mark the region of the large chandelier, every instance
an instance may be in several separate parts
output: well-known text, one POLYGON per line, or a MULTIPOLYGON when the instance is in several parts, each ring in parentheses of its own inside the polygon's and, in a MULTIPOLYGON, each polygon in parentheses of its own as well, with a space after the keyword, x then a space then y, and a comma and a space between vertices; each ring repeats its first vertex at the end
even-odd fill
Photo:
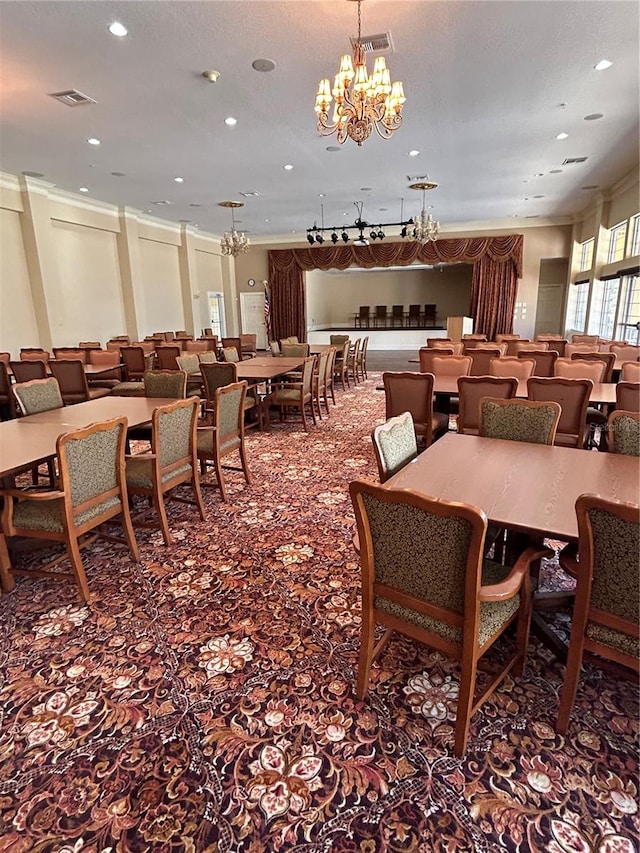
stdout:
POLYGON ((224 201, 219 203, 219 206, 231 209, 231 217, 232 221, 231 230, 224 233, 221 244, 222 255, 235 257, 242 253, 246 253, 250 246, 250 242, 244 232, 238 232, 236 229, 234 210, 243 207, 245 203, 234 201, 224 201))
POLYGON ((335 78, 333 91, 329 79, 320 80, 314 111, 318 114, 317 130, 322 137, 336 133, 338 142, 342 144, 348 136, 360 146, 370 136, 373 127, 383 139, 388 139, 402 124, 402 110, 405 99, 402 82, 391 83, 390 72, 382 55, 376 58, 372 75, 369 79, 361 38, 361 0, 358 0, 358 35, 354 50, 353 59, 347 54, 342 57, 339 71, 335 78), (335 108, 331 124, 328 115, 333 95, 335 99, 335 108))
POLYGON ((435 189, 437 184, 430 181, 422 181, 410 185, 410 189, 422 190, 422 209, 419 215, 413 218, 413 231, 411 235, 415 241, 419 242, 424 245, 427 242, 436 240, 440 230, 440 225, 439 221, 434 220, 431 214, 428 214, 425 206, 425 194, 427 190, 435 189))

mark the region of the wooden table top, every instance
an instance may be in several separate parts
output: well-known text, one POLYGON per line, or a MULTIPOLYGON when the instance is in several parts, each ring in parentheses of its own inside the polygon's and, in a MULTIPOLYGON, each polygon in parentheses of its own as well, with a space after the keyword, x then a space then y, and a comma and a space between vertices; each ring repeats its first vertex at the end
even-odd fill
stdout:
POLYGON ((272 379, 289 372, 300 368, 303 363, 304 359, 300 357, 276 357, 263 356, 245 360, 237 364, 237 375, 239 380, 250 379, 262 381, 272 379))
MULTIPOLYGON (((122 368, 122 363, 119 364, 103 365, 83 364, 84 372, 86 376, 95 376, 109 372, 118 369, 122 368)), ((13 372, 10 366, 7 366, 7 370, 9 377, 13 377, 13 372)), ((47 373, 51 376, 51 371, 47 368, 47 373)), ((54 361, 52 358, 50 361, 54 361)))
POLYGON ((636 457, 449 433, 390 479, 384 486, 395 488, 407 488, 439 498, 471 504, 483 510, 491 521, 507 528, 538 533, 565 541, 577 539, 576 498, 583 493, 593 493, 609 499, 634 503, 640 503, 640 460, 636 457))
MULTIPOLYGON (((170 398, 124 397, 119 396, 107 396, 98 399, 75 404, 18 419, 24 426, 33 425, 50 424, 72 429, 122 416, 127 416, 129 426, 136 426, 150 422, 155 407, 175 402, 170 398)), ((1 423, 0 428, 0 440, 2 437, 5 423, 1 423)))

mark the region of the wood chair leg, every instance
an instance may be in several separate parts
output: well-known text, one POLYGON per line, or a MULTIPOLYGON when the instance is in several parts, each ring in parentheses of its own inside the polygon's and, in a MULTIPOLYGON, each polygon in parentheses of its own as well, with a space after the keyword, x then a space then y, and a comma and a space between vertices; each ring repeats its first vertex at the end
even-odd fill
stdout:
POLYGON ((77 539, 74 537, 68 537, 66 542, 67 552, 81 595, 84 601, 88 601, 90 597, 90 593, 77 539))
POLYGON ((454 749, 455 757, 462 758, 465 752, 468 740, 471 714, 477 671, 477 661, 473 655, 466 667, 462 668, 460 681, 459 696, 456 712, 456 719, 454 749))
POLYGON ((201 520, 206 520, 205 512, 199 478, 197 471, 194 469, 191 483, 201 520))
POLYGON ((361 642, 358 667, 356 692, 359 700, 363 701, 367 694, 370 677, 370 672, 373 659, 373 653, 375 634, 375 627, 373 621, 372 614, 362 614, 361 635, 361 642))
POLYGON ((216 457, 214 460, 214 468, 216 477, 220 491, 223 503, 227 501, 227 493, 226 486, 224 478, 223 469, 220 459, 216 457))
POLYGON ((526 577, 520 589, 520 612, 518 617, 516 639, 517 659, 513 669, 514 674, 518 676, 522 675, 525 667, 531 623, 532 601, 532 588, 530 575, 528 571, 526 577))
POLYGON ((161 494, 154 494, 154 506, 159 518, 161 531, 162 533, 164 542, 167 546, 173 543, 173 539, 169 527, 163 495, 161 494))
POLYGON ((564 681, 561 689, 558 712, 556 722, 556 731, 562 735, 566 735, 569 723, 571 711, 575 700, 580 676, 584 651, 583 636, 574 638, 572 635, 569 646, 564 681))
POLYGON ((121 514, 123 527, 125 536, 131 555, 136 563, 140 563, 140 554, 138 544, 135 535, 131 518, 129 506, 123 506, 123 510, 121 514))
POLYGON ((242 442, 239 449, 239 453, 241 462, 241 465, 246 483, 249 485, 253 482, 248 467, 244 442, 242 442))

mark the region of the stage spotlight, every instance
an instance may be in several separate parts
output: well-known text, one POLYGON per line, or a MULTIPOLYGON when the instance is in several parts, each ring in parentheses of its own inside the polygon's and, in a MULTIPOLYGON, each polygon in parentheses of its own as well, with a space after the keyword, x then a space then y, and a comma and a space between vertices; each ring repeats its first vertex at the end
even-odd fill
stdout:
POLYGON ((404 226, 403 226, 400 233, 400 237, 404 239, 405 238, 407 237, 407 229, 406 225, 404 226))
POLYGON ((324 241, 324 236, 323 238, 322 234, 317 234, 315 239, 318 244, 322 244, 324 241))
POLYGON ((383 240, 385 236, 384 231, 383 233, 382 229, 379 229, 377 235, 378 239, 383 240))
POLYGON ((309 233, 307 235, 307 239, 310 245, 313 245, 314 243, 314 238, 313 234, 309 233))
POLYGON ((377 236, 376 232, 372 229, 370 232, 370 238, 373 240, 375 240, 377 236))
POLYGON ((331 235, 331 240, 334 245, 337 243, 339 238, 338 237, 337 233, 334 231, 331 235))
POLYGON ((346 243, 349 241, 349 236, 347 232, 345 231, 343 231, 341 235, 342 240, 346 243))

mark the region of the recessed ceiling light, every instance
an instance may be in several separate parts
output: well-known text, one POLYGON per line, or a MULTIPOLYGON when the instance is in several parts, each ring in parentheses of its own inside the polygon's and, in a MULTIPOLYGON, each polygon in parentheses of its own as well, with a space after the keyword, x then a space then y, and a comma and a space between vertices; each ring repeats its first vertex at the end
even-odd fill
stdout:
POLYGON ((413 149, 408 152, 408 154, 411 158, 412 157, 418 156, 420 153, 420 151, 416 149, 413 149))
POLYGON ((80 186, 79 191, 83 193, 88 193, 89 191, 90 190, 86 187, 81 187, 80 186))
POLYGON ((292 230, 291 233, 294 234, 296 233, 296 230, 292 230))
POLYGON ((256 71, 263 72, 270 72, 274 70, 276 66, 275 62, 269 59, 257 59, 252 62, 252 66, 256 71))
POLYGON ((324 198, 325 196, 325 194, 323 193, 318 193, 318 197, 320 198, 324 198))
POLYGON ((264 221, 268 223, 269 221, 270 223, 270 219, 268 218, 267 217, 264 221))
POLYGON ((540 177, 544 176, 544 173, 536 173, 535 172, 534 177, 540 177))
POLYGON ((128 31, 126 27, 121 23, 116 21, 111 24, 108 28, 109 32, 114 35, 119 37, 123 37, 127 35, 128 31))
POLYGON ((524 201, 528 201, 529 199, 529 197, 524 197, 520 200, 524 201))
POLYGON ((605 70, 612 66, 613 63, 610 61, 605 59, 601 59, 593 68, 598 71, 605 70))
POLYGON ((568 134, 564 132, 560 132, 556 137, 557 140, 563 140, 567 138, 568 138, 568 134))
POLYGON ((289 171, 293 170, 293 168, 294 168, 292 164, 285 164, 283 167, 284 170, 289 171))
POLYGON ((224 121, 227 126, 235 126, 237 123, 237 119, 231 116, 230 116, 224 119, 224 121))
POLYGON ((326 150, 329 152, 335 153, 340 151, 342 150, 339 146, 335 146, 333 145, 331 146, 327 146, 326 150))
POLYGON ((175 176, 174 181, 178 183, 183 183, 184 181, 185 180, 181 177, 176 177, 175 176))
POLYGON ((584 120, 587 121, 594 121, 603 118, 603 114, 601 113, 594 113, 584 116, 584 120))
POLYGON ((87 142, 92 145, 96 146, 101 144, 101 143, 100 139, 92 137, 87 139, 87 142))
POLYGON ((511 216, 511 218, 517 218, 520 216, 517 214, 513 214, 509 216, 511 216))

